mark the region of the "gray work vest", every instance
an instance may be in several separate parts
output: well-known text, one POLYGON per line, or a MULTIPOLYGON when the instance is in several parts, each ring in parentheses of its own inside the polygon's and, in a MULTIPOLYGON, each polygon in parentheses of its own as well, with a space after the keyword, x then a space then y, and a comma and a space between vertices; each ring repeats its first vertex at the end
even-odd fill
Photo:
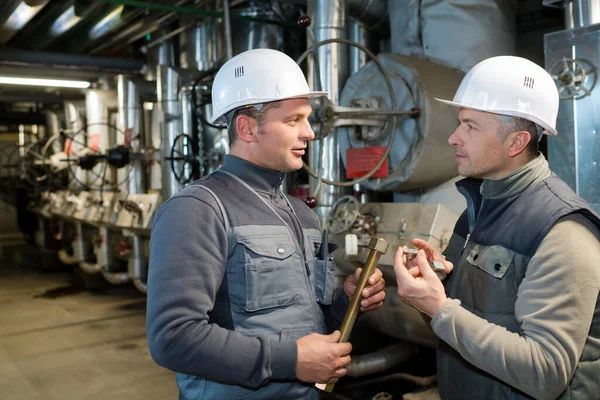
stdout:
MULTIPOLYGON (((600 217, 562 181, 554 174, 540 182, 533 184, 519 196, 503 199, 487 199, 483 202, 479 192, 481 181, 465 179, 457 183, 459 190, 473 201, 473 206, 459 218, 451 240, 444 254, 456 267, 446 282, 446 291, 449 298, 459 299, 465 309, 514 333, 522 333, 515 317, 515 304, 519 287, 525 275, 529 261, 550 229, 561 217, 574 213, 580 213, 600 227, 600 217)), ((472 365, 461 357, 459 353, 444 342, 440 341, 437 358, 440 393, 443 399, 529 399, 530 397, 472 365)), ((560 399, 600 399, 600 309, 597 301, 590 331, 574 375, 560 399)))
MULTIPOLYGON (((316 224, 311 225, 307 223, 308 218, 298 217, 299 213, 313 212, 306 208, 302 210, 287 199, 288 204, 302 229, 303 237, 297 240, 293 227, 287 226, 270 203, 238 178, 227 172, 229 188, 216 181, 201 182, 197 185, 211 194, 219 205, 228 235, 228 253, 225 277, 218 292, 215 304, 220 301, 229 302, 229 307, 214 307, 218 309, 227 308, 230 314, 226 316, 209 314, 210 322, 250 337, 266 337, 273 341, 293 341, 311 333, 326 334, 327 330, 321 305, 331 305, 335 282, 335 263, 316 260, 315 252, 321 245, 321 232, 316 224), (236 195, 231 195, 234 186, 236 195), (233 321, 233 327, 229 323, 223 321, 233 321)), ((271 382, 260 388, 252 388, 215 382, 191 375, 177 373, 177 381, 180 391, 180 399, 192 400, 207 399, 319 399, 315 385, 298 381, 271 382)))

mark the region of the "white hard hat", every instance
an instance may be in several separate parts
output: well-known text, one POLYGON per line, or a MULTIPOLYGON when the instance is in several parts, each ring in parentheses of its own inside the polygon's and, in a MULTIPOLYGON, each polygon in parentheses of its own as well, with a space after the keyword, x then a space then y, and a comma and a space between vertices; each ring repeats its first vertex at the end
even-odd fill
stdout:
POLYGON ((512 56, 499 56, 487 59, 474 66, 463 79, 452 101, 435 99, 450 105, 503 115, 518 117, 531 121, 543 128, 545 134, 557 135, 555 128, 559 105, 559 94, 553 79, 545 70, 536 64, 526 59, 512 56))
POLYGON ((214 80, 212 88, 212 123, 236 108, 252 104, 260 104, 279 100, 299 98, 312 98, 327 95, 327 92, 310 90, 303 72, 295 61, 284 53, 271 49, 254 49, 242 53, 227 61, 219 70, 214 80))

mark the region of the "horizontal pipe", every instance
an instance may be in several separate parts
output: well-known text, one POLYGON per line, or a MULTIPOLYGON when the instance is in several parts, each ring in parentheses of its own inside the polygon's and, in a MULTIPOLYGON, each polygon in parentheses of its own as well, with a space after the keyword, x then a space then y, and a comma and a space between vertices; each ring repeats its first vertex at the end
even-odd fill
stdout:
MULTIPOLYGON (((152 3, 144 1, 134 0, 98 0, 106 3, 122 5, 162 11, 170 11, 179 13, 212 18, 224 18, 224 12, 220 12, 188 7, 182 7, 165 4, 152 3)), ((241 15, 232 15, 230 18, 240 20, 251 21, 261 23, 278 25, 289 28, 300 28, 297 24, 278 20, 274 20, 241 15)))
POLYGON ((133 279, 133 283, 136 288, 141 292, 145 294, 147 293, 147 287, 146 282, 141 280, 142 279, 135 278, 137 279, 133 279))
POLYGON ((73 265, 79 263, 78 259, 74 257, 69 255, 66 250, 62 249, 58 250, 57 254, 59 259, 63 264, 68 265, 73 265))
POLYGON ((101 267, 100 265, 96 263, 94 264, 81 261, 83 262, 79 262, 79 267, 85 272, 89 274, 96 274, 100 272, 101 271, 101 267))
POLYGON ((107 271, 108 270, 103 269, 102 274, 105 280, 110 283, 114 285, 122 285, 130 282, 131 280, 127 272, 119 272, 115 273, 107 271))
POLYGON ((106 69, 127 70, 133 72, 139 72, 142 68, 144 64, 144 60, 122 59, 61 53, 49 52, 34 52, 21 50, 7 49, 2 49, 0 52, 0 62, 15 62, 32 63, 46 65, 66 65, 70 67, 93 67, 101 69, 106 69))
POLYGON ((416 345, 407 343, 399 343, 368 354, 353 356, 351 362, 347 367, 348 371, 347 376, 358 377, 370 375, 388 370, 395 367, 408 360, 417 353, 416 345))

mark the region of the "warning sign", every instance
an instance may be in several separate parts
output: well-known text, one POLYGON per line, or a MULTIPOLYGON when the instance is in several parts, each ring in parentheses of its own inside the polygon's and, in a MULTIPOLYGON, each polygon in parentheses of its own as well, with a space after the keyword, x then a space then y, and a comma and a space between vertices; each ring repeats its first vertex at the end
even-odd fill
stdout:
MULTIPOLYGON (((346 175, 347 179, 359 178, 363 176, 376 166, 381 159, 387 147, 377 146, 373 147, 357 148, 350 148, 346 150, 346 175)), ((382 165, 370 178, 383 178, 388 177, 388 160, 386 159, 382 165)))

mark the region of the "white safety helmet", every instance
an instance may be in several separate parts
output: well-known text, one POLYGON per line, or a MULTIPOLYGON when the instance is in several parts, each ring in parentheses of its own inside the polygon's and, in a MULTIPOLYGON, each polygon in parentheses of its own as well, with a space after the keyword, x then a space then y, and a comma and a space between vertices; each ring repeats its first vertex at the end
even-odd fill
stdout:
POLYGON ((559 105, 559 94, 553 79, 545 70, 536 64, 526 59, 512 56, 498 56, 484 60, 473 67, 463 79, 452 101, 435 99, 444 103, 463 108, 522 118, 533 122, 543 129, 543 133, 550 135, 556 135, 556 122, 559 105))
POLYGON ((327 95, 325 91, 310 91, 306 79, 301 69, 294 60, 282 52, 271 49, 254 49, 242 53, 227 61, 219 70, 214 80, 212 88, 212 119, 213 123, 231 111, 243 106, 256 105, 279 100, 299 98, 312 98, 327 95))

